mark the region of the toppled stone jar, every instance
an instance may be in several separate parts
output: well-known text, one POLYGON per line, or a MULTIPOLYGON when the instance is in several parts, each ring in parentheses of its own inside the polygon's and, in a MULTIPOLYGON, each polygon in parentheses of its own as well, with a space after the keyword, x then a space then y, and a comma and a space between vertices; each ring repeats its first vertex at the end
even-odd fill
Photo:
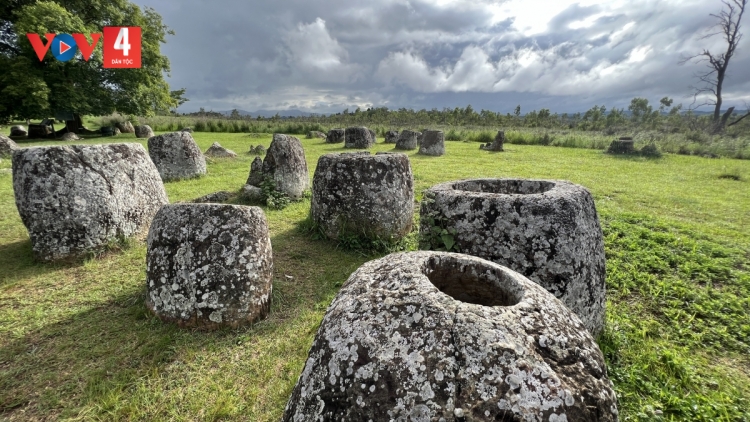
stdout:
POLYGON ((35 258, 44 261, 75 259, 104 248, 110 242, 137 235, 146 230, 160 207, 169 203, 161 178, 142 145, 130 143, 123 144, 54 146, 17 149, 13 153, 13 185, 17 209, 29 233, 35 258))
POLYGON ((399 240, 411 231, 413 220, 413 177, 408 157, 404 154, 382 154, 370 155, 368 151, 358 153, 326 154, 320 157, 314 174, 311 207, 312 218, 329 238, 335 239, 343 235, 354 235, 372 239, 399 240))
POLYGON ((414 252, 393 254, 364 264, 349 278, 329 307, 314 340, 302 373, 287 404, 282 421, 519 421, 618 421, 616 399, 601 351, 580 320, 548 292, 519 274, 495 263, 467 255, 441 252, 414 252))
POLYGON ((263 211, 258 207, 217 204, 196 204, 187 203, 163 206, 157 213, 149 231, 147 257, 147 307, 162 320, 173 322, 183 327, 210 329, 241 326, 266 317, 270 309, 273 261, 267 222, 263 211))
POLYGON ((441 183, 425 191, 420 210, 420 233, 422 248, 451 250, 476 256, 504 265, 538 283, 557 297, 582 319, 587 329, 596 337, 601 331, 604 323, 605 303, 605 259, 603 237, 592 196, 584 187, 564 181, 549 180, 499 179, 474 179, 441 183))

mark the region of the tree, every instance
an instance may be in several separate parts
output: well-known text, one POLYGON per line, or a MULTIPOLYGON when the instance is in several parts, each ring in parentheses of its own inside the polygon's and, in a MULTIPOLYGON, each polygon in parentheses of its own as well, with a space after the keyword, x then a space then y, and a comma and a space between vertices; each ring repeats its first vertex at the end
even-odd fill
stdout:
POLYGON ((170 70, 168 59, 160 53, 160 44, 165 42, 166 34, 174 34, 162 22, 160 14, 149 8, 142 9, 126 0, 70 0, 60 1, 15 0, 0 3, 0 70, 0 120, 8 120, 14 117, 27 118, 47 118, 57 111, 74 111, 81 114, 103 115, 118 111, 122 113, 149 116, 160 110, 168 110, 177 106, 184 91, 175 98, 163 76, 170 70), (88 62, 80 54, 66 62, 57 61, 49 51, 40 62, 25 33, 39 33, 46 44, 45 33, 83 33, 91 41, 88 33, 102 33, 102 26, 140 26, 142 30, 142 67, 137 69, 105 69, 102 65, 102 43, 101 39, 88 62))
POLYGON ((708 70, 696 75, 701 85, 694 88, 694 105, 700 95, 707 94, 712 97, 695 107, 703 105, 714 105, 714 111, 712 120, 715 132, 721 131, 735 108, 731 107, 721 117, 722 97, 722 89, 728 67, 731 60, 742 37, 739 31, 742 17, 748 0, 722 0, 724 7, 719 14, 711 14, 717 21, 713 27, 716 31, 704 36, 703 40, 717 35, 722 35, 726 44, 726 50, 717 55, 705 49, 700 53, 682 60, 680 64, 692 61, 699 63, 705 63, 708 70))

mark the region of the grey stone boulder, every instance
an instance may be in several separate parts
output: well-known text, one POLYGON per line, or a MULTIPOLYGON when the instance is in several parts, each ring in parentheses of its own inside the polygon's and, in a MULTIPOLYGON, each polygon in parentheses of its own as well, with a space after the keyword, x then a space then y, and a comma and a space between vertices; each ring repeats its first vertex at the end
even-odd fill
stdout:
POLYGON ((385 133, 384 143, 389 144, 394 144, 396 143, 399 136, 399 132, 394 130, 390 130, 385 133))
POLYGON ((253 170, 258 158, 253 162, 247 184, 259 186, 264 179, 268 178, 274 182, 276 190, 285 193, 290 199, 301 199, 305 190, 309 188, 310 183, 308 170, 304 150, 300 140, 292 136, 281 134, 274 134, 273 139, 263 160, 262 168, 260 173, 253 170))
POLYGON ((207 157, 218 158, 236 158, 237 154, 233 151, 225 148, 221 146, 218 142, 214 142, 206 151, 205 154, 207 157))
POLYGON ((241 189, 241 195, 246 199, 252 202, 262 202, 264 198, 263 190, 259 187, 247 184, 241 189))
POLYGON ((618 420, 616 396, 601 351, 580 320, 558 300, 542 288, 516 272, 492 262, 466 255, 441 252, 396 253, 364 264, 349 277, 329 307, 317 332, 301 375, 286 406, 282 421, 586 421, 614 422, 618 420))
POLYGON ((252 146, 251 144, 250 150, 249 148, 248 154, 255 155, 265 155, 266 151, 266 148, 262 145, 252 146))
POLYGON ((136 138, 149 138, 155 135, 152 129, 149 125, 140 125, 134 127, 134 132, 136 136, 136 138))
POLYGON ((263 161, 260 157, 256 157, 251 164, 251 169, 247 180, 245 185, 250 185, 259 187, 264 180, 263 167, 263 161))
POLYGON ((441 156, 445 154, 444 133, 440 131, 427 130, 423 135, 422 141, 419 146, 418 154, 433 156, 441 156))
POLYGON ((504 146, 505 138, 504 131, 498 131, 492 143, 488 143, 480 146, 480 149, 491 151, 495 151, 499 152, 504 151, 504 146))
POLYGON ((363 149, 370 148, 375 143, 375 139, 369 129, 365 127, 349 127, 345 129, 345 148, 352 148, 363 149))
POLYGON ((444 240, 449 241, 452 250, 480 257, 511 268, 544 287, 576 313, 592 335, 598 336, 603 328, 605 308, 605 258, 603 237, 592 196, 584 187, 564 181, 551 180, 499 179, 473 179, 438 184, 425 191, 420 211, 420 233, 422 248, 435 249, 448 246, 444 240), (452 235, 443 240, 438 234, 445 230, 452 235))
POLYGON ((408 130, 402 130, 396 142, 395 148, 401 150, 413 150, 417 148, 417 140, 421 133, 419 132, 408 130))
POLYGON ((345 141, 345 129, 341 128, 330 129, 326 137, 326 143, 340 143, 345 141))
POLYGON ((368 128, 368 130, 370 133, 371 137, 373 141, 373 144, 376 143, 377 139, 377 135, 375 131, 371 129, 368 128))
POLYGON ((315 138, 319 138, 324 139, 328 136, 326 134, 319 131, 309 131, 307 137, 310 139, 315 138))
POLYGON ((180 131, 178 132, 173 132, 151 137, 147 140, 149 154, 164 181, 194 178, 206 174, 206 163, 204 155, 192 137, 189 132, 180 131))
POLYGON ((29 233, 35 258, 45 262, 80 257, 99 250, 112 241, 137 235, 146 230, 157 210, 169 201, 157 171, 141 144, 125 144, 53 146, 24 148, 13 153, 13 184, 17 209, 29 233))
POLYGON ((232 193, 228 191, 217 191, 189 201, 193 203, 222 203, 227 201, 233 197, 232 193))
POLYGON ((12 156, 13 151, 19 149, 18 145, 11 139, 3 135, 0 135, 0 157, 8 158, 12 156))
POLYGON ((19 137, 28 135, 28 132, 26 128, 22 125, 15 125, 10 128, 10 136, 17 136, 19 137))
POLYGON ((76 133, 72 132, 65 132, 60 138, 60 140, 65 141, 70 141, 79 140, 81 139, 76 133))
POLYGON ((179 131, 193 133, 193 129, 190 127, 186 127, 182 129, 179 131))
POLYGON ((121 133, 120 129, 116 127, 113 130, 112 135, 115 136, 120 135, 121 133))
POLYGON ((135 131, 134 127, 132 123, 128 121, 124 121, 126 122, 120 122, 116 124, 116 126, 120 131, 122 133, 135 133, 135 131))
POLYGON ((267 221, 263 211, 258 207, 218 204, 188 204, 167 205, 161 208, 154 219, 148 235, 147 261, 147 307, 162 320, 175 323, 180 326, 207 330, 245 325, 266 317, 270 309, 272 286, 273 259, 267 221))
POLYGON ((393 241, 403 238, 412 229, 414 196, 413 189, 413 176, 408 157, 404 154, 382 154, 370 155, 368 151, 358 153, 326 154, 320 157, 314 174, 311 204, 311 215, 313 220, 329 238, 336 239, 343 235, 351 235, 393 241))

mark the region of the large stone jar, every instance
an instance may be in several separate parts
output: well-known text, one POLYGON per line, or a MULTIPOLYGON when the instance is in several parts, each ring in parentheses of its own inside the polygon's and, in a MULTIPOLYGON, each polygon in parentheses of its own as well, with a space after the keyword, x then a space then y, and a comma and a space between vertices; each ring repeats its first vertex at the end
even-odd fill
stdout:
POLYGON ((592 196, 584 187, 564 181, 549 180, 501 179, 472 179, 439 184, 426 190, 420 211, 420 232, 424 248, 436 249, 441 247, 484 258, 508 267, 535 281, 552 293, 580 317, 589 331, 596 337, 601 331, 604 323, 605 301, 605 259, 603 237, 592 196))
POLYGON ((404 154, 379 153, 371 156, 368 152, 357 153, 327 154, 320 157, 313 179, 313 192, 311 204, 311 213, 313 220, 329 238, 335 239, 343 235, 353 235, 372 239, 397 240, 402 238, 411 231, 413 220, 413 177, 408 157, 404 154))
POLYGON ((394 254, 366 263, 351 275, 328 309, 314 340, 305 365, 285 410, 282 421, 560 421, 618 421, 616 399, 601 351, 578 317, 544 289, 517 273, 495 263, 467 255, 441 252, 414 252, 394 254))
POLYGON ((163 320, 176 323, 180 326, 207 329, 245 325, 264 318, 270 311, 273 262, 267 221, 261 208, 235 205, 182 203, 162 207, 156 215, 149 231, 147 257, 147 307, 163 320))

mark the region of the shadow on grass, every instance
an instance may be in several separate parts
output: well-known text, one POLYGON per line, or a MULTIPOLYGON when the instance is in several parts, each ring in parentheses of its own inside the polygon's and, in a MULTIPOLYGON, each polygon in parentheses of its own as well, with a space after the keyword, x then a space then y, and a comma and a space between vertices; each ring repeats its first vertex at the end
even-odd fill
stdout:
MULTIPOLYGON (((266 319, 249 327, 206 332, 181 329, 173 324, 164 323, 150 313, 144 304, 146 292, 142 282, 131 278, 127 287, 101 301, 92 302, 85 310, 68 314, 58 321, 30 329, 14 339, 8 335, 0 348, 0 419, 39 420, 75 417, 124 419, 137 418, 142 414, 168 419, 173 406, 184 406, 169 392, 209 388, 217 382, 217 366, 220 382, 229 385, 228 394, 232 395, 233 385, 276 383, 271 391, 273 406, 282 406, 296 380, 323 312, 347 277, 366 260, 361 256, 326 246, 327 241, 313 241, 294 226, 271 237, 274 247, 274 283, 271 312, 266 319), (243 367, 252 375, 235 373, 231 360, 238 355, 243 355, 243 367)), ((188 413, 188 419, 196 417, 190 404, 178 411, 188 413)), ((20 250, 29 249, 31 245, 20 243, 11 245, 20 250)), ((206 396, 198 396, 203 400, 215 400, 206 396)), ((72 291, 71 296, 80 295, 80 291, 72 291)), ((14 329, 24 329, 22 322, 14 329)), ((109 282, 104 275, 99 281, 109 282)))
POLYGON ((41 275, 51 273, 63 269, 83 266, 85 259, 72 260, 58 263, 47 263, 35 260, 33 255, 31 242, 29 238, 5 244, 0 244, 0 268, 3 268, 3 276, 0 276, 0 286, 4 286, 34 275, 41 275))

